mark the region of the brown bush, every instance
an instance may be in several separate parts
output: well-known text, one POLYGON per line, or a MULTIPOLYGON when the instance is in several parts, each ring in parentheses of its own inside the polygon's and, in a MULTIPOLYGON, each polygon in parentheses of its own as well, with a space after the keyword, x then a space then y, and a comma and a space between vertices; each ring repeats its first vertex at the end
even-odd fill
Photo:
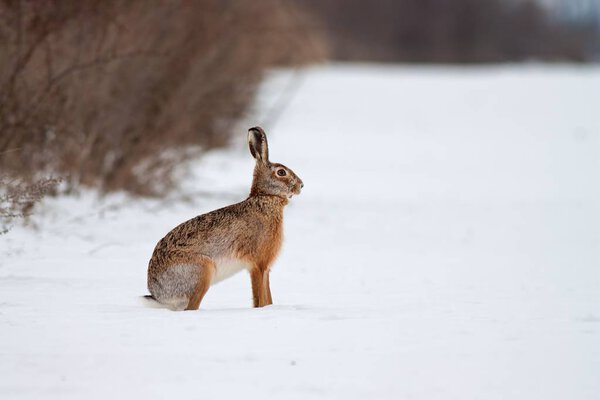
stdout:
POLYGON ((48 178, 40 179, 33 183, 29 183, 17 178, 11 178, 7 176, 0 176, 0 235, 7 233, 10 227, 15 220, 24 220, 28 218, 34 206, 38 202, 47 194, 55 190, 59 182, 59 179, 48 178))
POLYGON ((236 121, 245 113, 264 68, 277 64, 295 64, 321 58, 320 49, 306 44, 305 16, 286 3, 275 0, 248 1, 238 0, 173 0, 43 1, 5 0, 0 3, 0 168, 6 173, 32 180, 44 173, 52 172, 65 177, 70 189, 79 185, 97 186, 107 191, 124 189, 137 194, 156 194, 170 186, 173 163, 189 156, 190 152, 168 150, 188 149, 198 144, 204 149, 225 144, 236 121))

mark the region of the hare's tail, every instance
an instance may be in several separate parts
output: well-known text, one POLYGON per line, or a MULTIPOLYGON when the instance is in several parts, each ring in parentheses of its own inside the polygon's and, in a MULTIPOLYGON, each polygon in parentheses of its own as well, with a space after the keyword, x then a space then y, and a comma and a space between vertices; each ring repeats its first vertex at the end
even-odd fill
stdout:
POLYGON ((143 295, 145 296, 140 296, 140 300, 143 305, 143 306, 151 308, 163 308, 164 306, 160 303, 158 302, 154 296, 150 295, 143 295))

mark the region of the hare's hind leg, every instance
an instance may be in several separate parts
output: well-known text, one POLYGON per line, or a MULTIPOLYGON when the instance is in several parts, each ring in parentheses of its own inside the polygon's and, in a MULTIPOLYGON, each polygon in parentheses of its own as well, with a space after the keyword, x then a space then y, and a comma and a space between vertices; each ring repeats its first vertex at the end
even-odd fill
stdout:
POLYGON ((197 310, 204 296, 209 288, 216 271, 216 266, 214 262, 210 257, 201 255, 199 256, 198 265, 200 266, 196 284, 191 295, 187 306, 184 310, 197 310))
POLYGON ((149 290, 156 300, 174 310, 193 310, 198 309, 202 299, 209 287, 215 273, 215 264, 211 258, 203 255, 194 255, 170 260, 169 265, 153 279, 149 283, 149 290))

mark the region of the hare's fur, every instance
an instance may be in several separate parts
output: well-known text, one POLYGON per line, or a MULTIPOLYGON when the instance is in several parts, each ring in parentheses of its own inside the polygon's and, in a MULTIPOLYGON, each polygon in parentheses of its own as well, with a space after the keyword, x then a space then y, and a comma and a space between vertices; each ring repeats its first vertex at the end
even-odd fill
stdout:
POLYGON ((197 309, 209 286, 226 278, 246 268, 251 274, 254 307, 272 304, 269 281, 269 270, 281 247, 283 236, 283 209, 292 195, 299 194, 303 184, 293 171, 282 165, 269 162, 266 135, 260 127, 249 129, 249 146, 256 163, 250 196, 244 201, 198 216, 179 225, 158 242, 149 263, 148 272, 148 288, 155 300, 173 309, 197 309))

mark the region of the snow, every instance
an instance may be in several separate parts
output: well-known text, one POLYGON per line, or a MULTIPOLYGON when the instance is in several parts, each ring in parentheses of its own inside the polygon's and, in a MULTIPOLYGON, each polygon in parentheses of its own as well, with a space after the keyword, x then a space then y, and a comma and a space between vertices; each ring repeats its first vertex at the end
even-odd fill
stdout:
POLYGON ((277 119, 266 124, 272 160, 286 164, 304 180, 305 189, 286 209, 286 242, 270 279, 275 305, 252 310, 249 276, 243 272, 210 288, 198 312, 175 312, 155 307, 145 299, 147 263, 156 242, 175 225, 193 216, 246 198, 253 162, 246 147, 244 124, 231 149, 213 152, 191 164, 191 174, 183 176, 182 189, 162 200, 133 200, 122 194, 99 198, 92 192, 48 199, 32 222, 38 229, 17 227, 0 239, 0 399, 202 398, 477 399, 597 399, 600 392, 600 121, 600 67, 517 65, 463 68, 356 65, 329 65, 292 72, 273 71, 257 99, 256 119, 249 118, 248 127, 262 121, 291 79, 301 83, 277 119))

